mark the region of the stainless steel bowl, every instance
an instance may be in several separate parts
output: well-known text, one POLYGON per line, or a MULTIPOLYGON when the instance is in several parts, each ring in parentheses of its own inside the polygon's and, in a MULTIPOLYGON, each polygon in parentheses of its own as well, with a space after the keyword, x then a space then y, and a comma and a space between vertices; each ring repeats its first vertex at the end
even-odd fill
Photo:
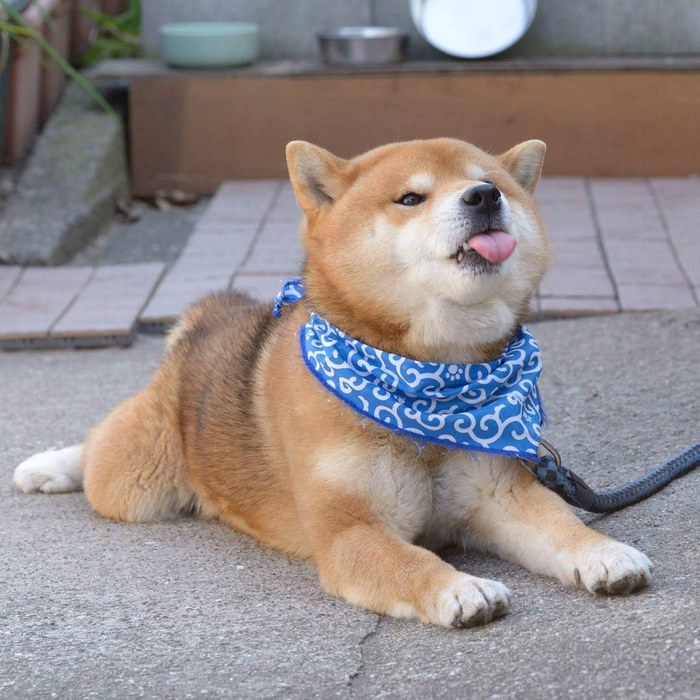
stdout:
POLYGON ((409 37, 396 28, 367 26, 368 27, 344 27, 318 35, 321 53, 324 62, 332 65, 350 65, 387 64, 396 63, 404 60, 409 37))

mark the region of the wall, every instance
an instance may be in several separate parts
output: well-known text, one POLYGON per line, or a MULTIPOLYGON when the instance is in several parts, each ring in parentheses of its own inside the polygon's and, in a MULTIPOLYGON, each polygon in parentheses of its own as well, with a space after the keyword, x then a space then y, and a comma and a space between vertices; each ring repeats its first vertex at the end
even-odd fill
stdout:
MULTIPOLYGON (((537 16, 529 32, 521 42, 508 52, 509 56, 548 56, 666 54, 700 53, 700 0, 539 0, 537 16)), ((433 58, 441 56, 417 34, 411 20, 408 0, 195 0, 142 0, 144 40, 148 54, 156 54, 158 45, 157 31, 160 25, 168 22, 206 20, 242 20, 260 23, 262 31, 262 57, 270 59, 315 57, 317 53, 315 33, 338 26, 374 23, 401 27, 412 35, 410 53, 413 58, 433 58)))

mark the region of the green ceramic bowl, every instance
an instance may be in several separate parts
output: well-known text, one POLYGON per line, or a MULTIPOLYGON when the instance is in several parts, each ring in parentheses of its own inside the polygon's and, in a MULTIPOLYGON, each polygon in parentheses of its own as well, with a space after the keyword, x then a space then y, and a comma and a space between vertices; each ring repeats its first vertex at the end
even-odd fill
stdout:
POLYGON ((226 67, 250 64, 257 59, 259 44, 259 26, 254 24, 238 22, 199 22, 195 23, 177 23, 163 25, 159 31, 161 54, 167 64, 177 67, 226 67))

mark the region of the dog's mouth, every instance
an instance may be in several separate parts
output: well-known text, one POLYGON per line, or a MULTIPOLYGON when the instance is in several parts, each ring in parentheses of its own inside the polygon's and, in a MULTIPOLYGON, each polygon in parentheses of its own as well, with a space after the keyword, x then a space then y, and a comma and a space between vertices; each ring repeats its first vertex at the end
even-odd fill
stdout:
POLYGON ((469 234, 450 258, 456 260, 457 265, 467 264, 471 262, 483 264, 485 262, 493 266, 499 265, 511 256, 516 246, 516 241, 511 235, 502 230, 490 229, 477 234, 469 234))

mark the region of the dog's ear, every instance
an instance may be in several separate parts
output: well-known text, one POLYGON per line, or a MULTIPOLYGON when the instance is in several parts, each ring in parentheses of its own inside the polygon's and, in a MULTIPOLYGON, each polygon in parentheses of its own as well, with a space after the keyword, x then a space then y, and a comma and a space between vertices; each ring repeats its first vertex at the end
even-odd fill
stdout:
POLYGON ((546 144, 539 140, 528 140, 517 145, 501 155, 499 157, 504 167, 525 190, 532 193, 538 183, 542 170, 546 148, 546 144))
POLYGON ((288 168, 291 181, 299 205, 304 212, 314 211, 325 205, 332 204, 348 187, 350 180, 349 176, 350 166, 349 162, 335 156, 324 149, 304 141, 291 141, 286 148, 286 155, 288 168))

